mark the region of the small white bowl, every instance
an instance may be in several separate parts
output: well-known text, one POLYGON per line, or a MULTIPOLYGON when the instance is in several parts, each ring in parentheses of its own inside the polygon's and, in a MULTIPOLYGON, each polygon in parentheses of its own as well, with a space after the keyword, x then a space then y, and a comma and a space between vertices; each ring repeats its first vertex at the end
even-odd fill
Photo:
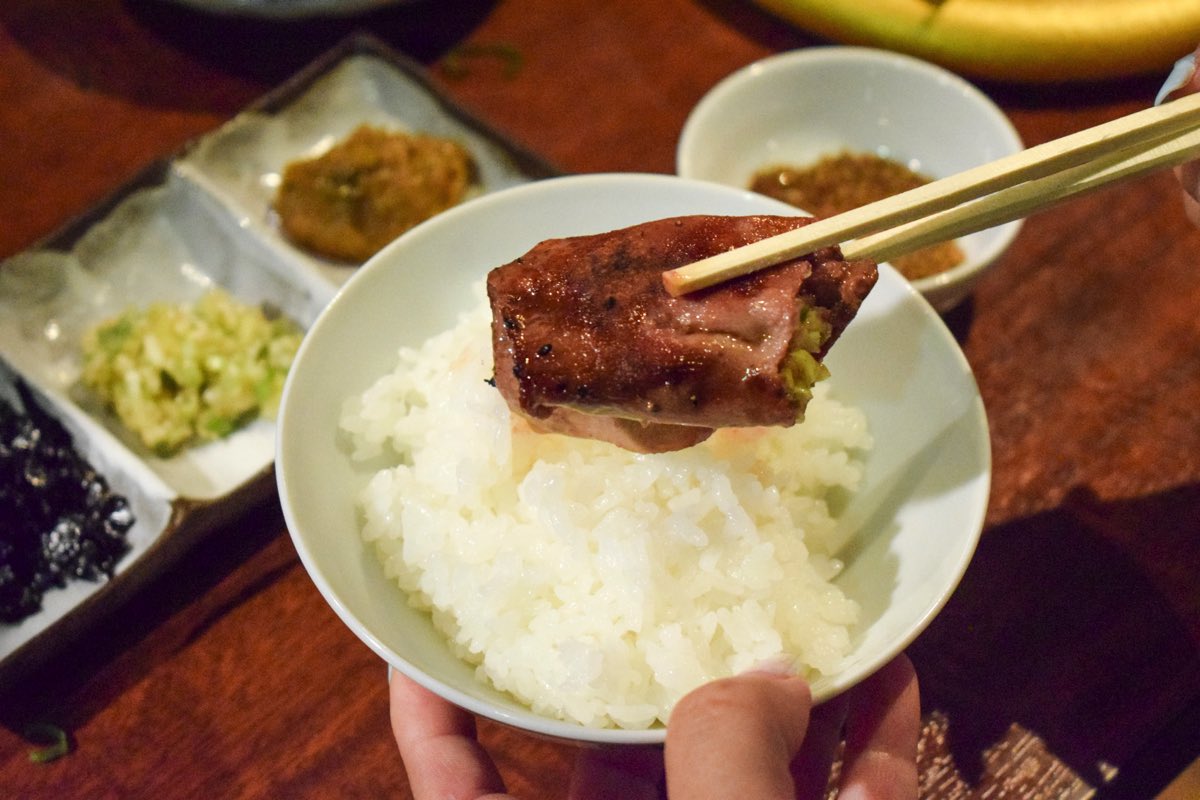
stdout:
MULTIPOLYGON (((409 607, 399 587, 386 577, 373 547, 360 538, 357 498, 372 472, 352 461, 338 430, 341 406, 395 368, 398 347, 418 344, 453 325, 459 313, 473 303, 472 287, 493 267, 510 261, 543 239, 606 231, 644 221, 683 214, 785 213, 789 207, 763 196, 714 184, 660 175, 587 175, 545 180, 483 196, 433 218, 390 244, 352 277, 310 329, 289 374, 278 419, 276 474, 283 511, 297 551, 316 586, 347 626, 389 664, 445 698, 477 714, 535 733, 571 740, 611 744, 662 743, 665 729, 631 730, 589 728, 540 715, 476 679, 474 668, 458 658, 426 614, 409 607)), ((957 584, 977 544, 989 495, 990 451, 985 412, 967 361, 941 319, 894 270, 884 265, 875 288, 829 357, 831 392, 865 412, 875 442, 865 462, 863 483, 839 518, 852 534, 837 583, 861 605, 861 621, 852 631, 851 650, 839 671, 813 683, 816 698, 830 698, 871 674, 912 641, 941 608, 957 584)))
MULTIPOLYGON (((828 46, 783 53, 751 64, 722 80, 702 98, 687 119, 676 150, 678 175, 746 188, 757 171, 770 166, 811 164, 824 156, 847 150, 890 158, 933 178, 945 177, 1024 149, 1022 141, 1004 112, 971 83, 944 69, 913 57, 871 48, 828 46)), ((947 310, 966 298, 986 268, 1009 246, 1022 225, 1016 220, 960 239, 967 260, 950 270, 912 283, 938 310, 947 310)))

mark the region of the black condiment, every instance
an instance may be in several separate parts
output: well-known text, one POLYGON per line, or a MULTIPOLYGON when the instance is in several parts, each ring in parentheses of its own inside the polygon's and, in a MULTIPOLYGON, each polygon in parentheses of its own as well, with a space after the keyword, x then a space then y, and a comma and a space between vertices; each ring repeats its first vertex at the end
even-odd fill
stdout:
POLYGON ((126 498, 111 491, 106 479, 76 451, 71 436, 63 426, 39 407, 25 387, 18 387, 24 409, 19 411, 0 397, 0 623, 17 623, 41 609, 44 593, 76 579, 95 581, 112 576, 117 563, 131 549, 125 536, 135 520, 126 498))

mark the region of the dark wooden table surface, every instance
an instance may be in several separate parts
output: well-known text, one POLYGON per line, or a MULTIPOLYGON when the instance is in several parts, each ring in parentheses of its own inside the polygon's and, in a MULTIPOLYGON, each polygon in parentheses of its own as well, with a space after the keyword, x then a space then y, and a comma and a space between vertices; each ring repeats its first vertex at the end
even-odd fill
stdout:
MULTIPOLYGON (((968 304, 947 316, 978 377, 990 419, 995 468, 992 501, 979 551, 952 602, 910 650, 921 678, 927 725, 921 758, 927 797, 1152 797, 1200 752, 1200 232, 1188 227, 1169 175, 1156 175, 1037 214, 968 304)), ((765 54, 816 43, 745 2, 730 0, 531 0, 414 2, 352 18, 278 22, 210 16, 156 0, 4 0, 0 13, 0 257, 19 252, 102 198, 144 166, 216 127, 354 30, 366 30, 429 66, 433 79, 470 110, 565 171, 673 171, 675 141, 689 109, 719 78, 765 54), (461 43, 510 46, 524 58, 516 76, 483 58, 461 79, 444 73, 446 55, 461 43)), ((21 798, 406 797, 406 779, 388 732, 384 667, 327 609, 297 559, 273 499, 224 525, 46 668, 18 685, 0 685, 0 796, 21 798), (45 721, 69 731, 73 752, 49 764, 30 763, 27 727, 45 721)), ((1160 77, 1072 87, 983 85, 1032 145, 1137 109, 1151 101, 1160 77)), ((483 732, 514 792, 524 798, 559 797, 574 754, 569 748, 484 724, 483 732)))

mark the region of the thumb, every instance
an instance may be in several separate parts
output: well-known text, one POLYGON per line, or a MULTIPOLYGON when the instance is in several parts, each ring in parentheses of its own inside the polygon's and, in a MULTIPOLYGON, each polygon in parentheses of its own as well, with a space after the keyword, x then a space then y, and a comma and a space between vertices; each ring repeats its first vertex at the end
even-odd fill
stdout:
MULTIPOLYGON (((1155 101, 1156 105, 1184 95, 1200 92, 1200 47, 1196 52, 1178 61, 1162 86, 1155 101)), ((1175 173, 1184 191, 1183 200, 1185 211, 1188 217, 1196 226, 1200 227, 1200 162, 1194 161, 1175 168, 1175 173)))
POLYGON ((1166 78, 1155 99, 1155 105, 1188 94, 1200 91, 1200 71, 1198 61, 1200 57, 1200 47, 1195 52, 1177 61, 1172 70, 1166 78))
POLYGON ((665 761, 669 797, 691 800, 738 797, 772 798, 793 798, 795 791, 789 766, 803 744, 812 704, 810 689, 802 678, 762 673, 750 673, 708 683, 685 696, 675 707, 668 722, 665 749, 665 761))

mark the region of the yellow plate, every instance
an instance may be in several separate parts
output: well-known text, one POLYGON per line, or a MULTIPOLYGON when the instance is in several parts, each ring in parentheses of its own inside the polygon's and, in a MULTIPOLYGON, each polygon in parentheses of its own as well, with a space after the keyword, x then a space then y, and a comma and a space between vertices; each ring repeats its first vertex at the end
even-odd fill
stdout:
POLYGON ((975 77, 1006 81, 1048 83, 1096 80, 1159 72, 1165 77, 1174 62, 1200 45, 1200 0, 939 0, 754 0, 758 5, 810 32, 838 42, 879 47, 908 53, 975 77))

